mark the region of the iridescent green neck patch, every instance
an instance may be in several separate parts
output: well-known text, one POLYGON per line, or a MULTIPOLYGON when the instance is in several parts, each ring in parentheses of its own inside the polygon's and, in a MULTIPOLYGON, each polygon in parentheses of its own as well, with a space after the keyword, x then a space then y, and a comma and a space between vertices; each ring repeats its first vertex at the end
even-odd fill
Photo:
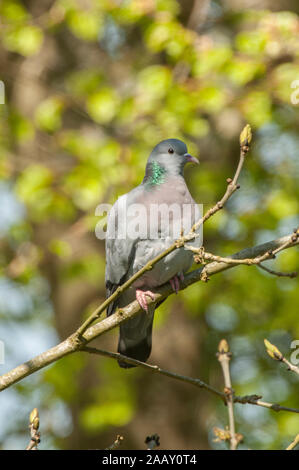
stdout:
POLYGON ((165 176, 166 170, 165 168, 155 161, 153 161, 151 167, 151 174, 149 179, 149 183, 154 186, 162 184, 165 180, 165 176))

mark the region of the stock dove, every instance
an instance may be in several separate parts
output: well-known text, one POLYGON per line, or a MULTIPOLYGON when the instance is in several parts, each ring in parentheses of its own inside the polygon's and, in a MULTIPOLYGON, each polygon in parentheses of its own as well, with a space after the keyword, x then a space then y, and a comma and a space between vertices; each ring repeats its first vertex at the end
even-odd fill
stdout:
MULTIPOLYGON (((190 194, 183 175, 184 167, 187 162, 199 163, 197 159, 190 155, 185 144, 178 139, 169 139, 161 142, 153 149, 148 159, 144 178, 141 184, 117 200, 108 215, 106 238, 106 281, 107 297, 152 259, 163 251, 180 236, 182 228, 186 234, 201 215, 201 211, 190 194), (161 207, 172 209, 166 217, 161 207)), ((107 315, 111 315, 118 307, 124 307, 136 299, 143 310, 136 316, 120 324, 118 351, 123 355, 143 361, 147 360, 151 352, 153 319, 156 305, 147 305, 146 296, 153 298, 152 290, 169 281, 173 289, 177 293, 186 271, 191 267, 193 260, 192 252, 182 247, 169 254, 141 277, 108 306, 107 315)), ((124 368, 135 367, 120 360, 119 365, 124 368)), ((193 243, 199 246, 201 240, 198 236, 193 243)))

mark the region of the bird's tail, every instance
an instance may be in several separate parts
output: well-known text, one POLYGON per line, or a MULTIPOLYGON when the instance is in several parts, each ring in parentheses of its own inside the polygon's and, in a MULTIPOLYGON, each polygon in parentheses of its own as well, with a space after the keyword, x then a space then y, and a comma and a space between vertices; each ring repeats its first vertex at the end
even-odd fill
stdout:
MULTIPOLYGON (((120 331, 118 347, 118 352, 128 357, 136 359, 145 362, 150 355, 152 346, 152 331, 154 315, 154 306, 149 306, 149 310, 148 313, 142 312, 133 318, 120 324, 120 331)), ((133 365, 120 360, 118 362, 120 367, 127 368, 136 367, 133 365)))

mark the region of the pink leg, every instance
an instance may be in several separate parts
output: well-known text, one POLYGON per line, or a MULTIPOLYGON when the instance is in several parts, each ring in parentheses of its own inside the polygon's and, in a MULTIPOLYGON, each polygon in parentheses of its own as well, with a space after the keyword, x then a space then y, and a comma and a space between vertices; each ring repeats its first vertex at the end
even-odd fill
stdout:
POLYGON ((183 272, 181 272, 177 274, 179 275, 174 276, 170 281, 171 286, 174 292, 177 294, 180 289, 180 281, 183 282, 184 280, 184 276, 183 272))
POLYGON ((153 292, 149 291, 151 290, 144 291, 140 289, 136 289, 136 299, 142 309, 146 311, 147 314, 148 312, 148 306, 146 298, 146 296, 150 297, 153 301, 155 297, 153 292))
POLYGON ((173 290, 177 295, 180 288, 179 279, 177 275, 173 277, 170 281, 171 286, 173 290))

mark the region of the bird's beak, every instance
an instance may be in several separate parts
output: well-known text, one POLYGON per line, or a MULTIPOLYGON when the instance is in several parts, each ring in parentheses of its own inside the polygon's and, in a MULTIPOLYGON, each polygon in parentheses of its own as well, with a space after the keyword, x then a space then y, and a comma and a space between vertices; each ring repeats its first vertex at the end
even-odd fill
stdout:
POLYGON ((198 159, 194 157, 188 153, 184 154, 185 159, 186 157, 187 162, 196 163, 194 164, 199 164, 199 163, 198 159))

